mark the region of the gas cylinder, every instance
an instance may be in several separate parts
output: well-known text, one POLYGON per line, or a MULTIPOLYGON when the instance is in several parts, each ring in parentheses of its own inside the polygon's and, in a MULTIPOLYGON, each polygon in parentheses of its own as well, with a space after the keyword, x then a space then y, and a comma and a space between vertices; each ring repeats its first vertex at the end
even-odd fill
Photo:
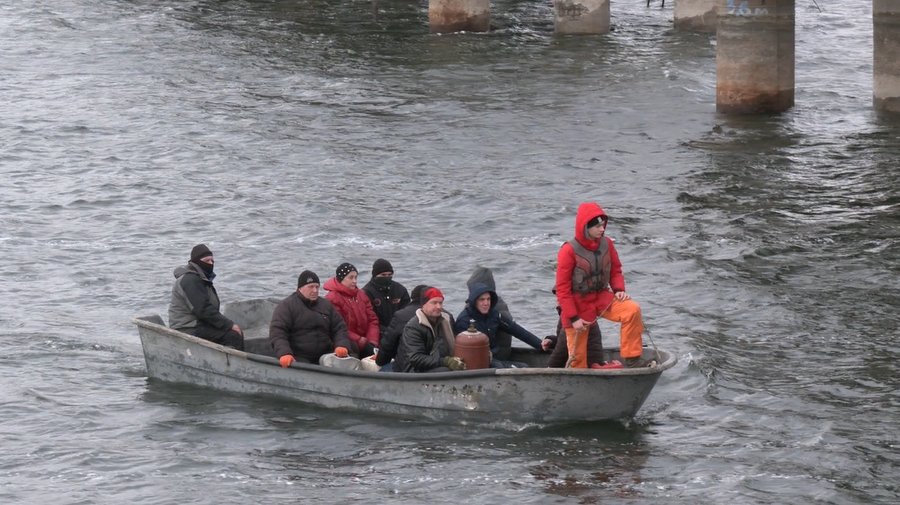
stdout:
POLYGON ((461 358, 466 364, 466 370, 490 368, 490 348, 488 336, 478 331, 474 324, 474 320, 470 320, 468 329, 455 336, 454 356, 461 358))

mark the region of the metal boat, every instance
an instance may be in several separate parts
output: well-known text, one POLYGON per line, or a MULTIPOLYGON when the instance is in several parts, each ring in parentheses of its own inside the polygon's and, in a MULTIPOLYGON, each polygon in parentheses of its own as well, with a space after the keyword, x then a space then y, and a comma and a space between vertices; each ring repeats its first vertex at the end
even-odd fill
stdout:
MULTIPOLYGON (((573 369, 545 367, 548 355, 529 348, 513 348, 513 360, 528 363, 526 368, 485 369, 434 373, 398 373, 351 370, 315 365, 294 363, 288 368, 281 368, 267 339, 269 321, 278 300, 256 299, 227 304, 223 312, 245 330, 245 352, 225 347, 167 327, 160 315, 136 318, 149 378, 170 382, 184 383, 232 392, 287 398, 317 406, 455 423, 496 422, 519 424, 549 424, 633 418, 647 398, 662 372, 674 366, 677 360, 671 353, 645 347, 643 357, 657 360, 657 366, 650 368, 620 369, 573 369)), ((618 359, 618 349, 604 349, 606 359, 618 359)))

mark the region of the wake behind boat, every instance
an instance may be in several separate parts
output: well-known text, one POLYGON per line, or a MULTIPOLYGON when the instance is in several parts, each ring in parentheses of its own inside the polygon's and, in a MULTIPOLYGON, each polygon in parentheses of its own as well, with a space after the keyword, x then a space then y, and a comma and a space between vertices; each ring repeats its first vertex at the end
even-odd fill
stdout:
MULTIPOLYGON (((529 368, 484 369, 435 373, 396 373, 349 370, 294 362, 288 369, 280 367, 267 338, 269 322, 277 300, 256 299, 227 304, 224 314, 245 330, 245 351, 239 351, 168 328, 160 315, 136 318, 149 377, 168 382, 185 383, 226 391, 291 399, 322 407, 360 411, 454 423, 499 422, 546 424, 633 418, 647 398, 662 372, 674 366, 677 360, 671 353, 645 348, 643 357, 659 361, 655 368, 603 369, 546 368, 548 355, 529 348, 513 348, 512 359, 527 363, 529 368)), ((618 349, 604 349, 605 360, 619 359, 618 349)))

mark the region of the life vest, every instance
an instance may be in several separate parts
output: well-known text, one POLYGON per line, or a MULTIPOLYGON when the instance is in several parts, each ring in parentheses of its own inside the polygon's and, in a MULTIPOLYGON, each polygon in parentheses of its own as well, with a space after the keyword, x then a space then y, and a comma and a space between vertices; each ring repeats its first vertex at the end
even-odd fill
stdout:
POLYGON ((583 294, 602 291, 608 287, 610 278, 611 262, 608 243, 606 237, 602 237, 598 249, 593 251, 587 249, 574 239, 568 241, 575 254, 575 265, 572 278, 572 291, 583 294))

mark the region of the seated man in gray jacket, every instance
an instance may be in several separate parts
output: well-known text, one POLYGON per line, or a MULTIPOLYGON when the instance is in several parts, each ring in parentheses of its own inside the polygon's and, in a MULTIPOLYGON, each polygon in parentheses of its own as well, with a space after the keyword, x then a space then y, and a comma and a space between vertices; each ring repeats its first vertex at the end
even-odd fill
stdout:
POLYGON ((185 266, 179 266, 174 270, 175 282, 172 289, 169 311, 169 327, 225 346, 243 350, 244 345, 243 332, 239 326, 221 314, 219 297, 213 284, 214 274, 214 255, 205 244, 198 244, 192 249, 190 260, 185 266))
POLYGON ((299 274, 297 291, 278 304, 274 311, 269 330, 269 339, 282 367, 289 367, 294 361, 317 364, 322 355, 333 352, 340 358, 347 357, 350 346, 350 340, 345 322, 329 300, 319 297, 319 277, 314 273, 307 270, 299 274))

